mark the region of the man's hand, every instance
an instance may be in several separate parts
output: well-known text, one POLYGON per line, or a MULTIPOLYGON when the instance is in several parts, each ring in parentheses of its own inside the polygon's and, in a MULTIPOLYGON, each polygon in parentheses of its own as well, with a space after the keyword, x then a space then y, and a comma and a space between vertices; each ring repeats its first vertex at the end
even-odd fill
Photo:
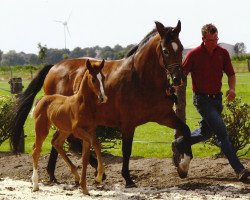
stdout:
POLYGON ((235 90, 231 89, 230 89, 226 92, 227 100, 229 101, 233 101, 236 96, 235 90))

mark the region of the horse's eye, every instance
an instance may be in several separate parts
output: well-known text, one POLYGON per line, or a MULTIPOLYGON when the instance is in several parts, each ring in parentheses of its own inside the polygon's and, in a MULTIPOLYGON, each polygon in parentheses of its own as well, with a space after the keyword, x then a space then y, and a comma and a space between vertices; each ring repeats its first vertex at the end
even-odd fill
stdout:
POLYGON ((163 51, 163 52, 167 57, 169 54, 169 53, 168 49, 164 48, 163 51))

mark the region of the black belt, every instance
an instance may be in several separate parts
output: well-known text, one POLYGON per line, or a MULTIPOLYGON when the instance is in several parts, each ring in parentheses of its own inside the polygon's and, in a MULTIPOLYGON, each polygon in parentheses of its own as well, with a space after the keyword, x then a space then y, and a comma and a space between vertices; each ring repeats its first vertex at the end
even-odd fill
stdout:
POLYGON ((198 95, 210 98, 214 99, 218 98, 222 96, 222 92, 215 94, 207 94, 198 92, 194 92, 195 95, 198 95))

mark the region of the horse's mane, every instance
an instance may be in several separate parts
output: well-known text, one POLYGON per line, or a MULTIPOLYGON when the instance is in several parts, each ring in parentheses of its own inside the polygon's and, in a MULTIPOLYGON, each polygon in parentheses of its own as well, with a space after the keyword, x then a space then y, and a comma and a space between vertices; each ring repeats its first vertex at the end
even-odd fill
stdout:
POLYGON ((141 42, 130 49, 130 50, 125 57, 126 57, 126 58, 131 56, 131 55, 135 54, 136 51, 141 47, 148 42, 150 38, 154 36, 157 32, 156 28, 155 28, 147 34, 141 41, 141 42))

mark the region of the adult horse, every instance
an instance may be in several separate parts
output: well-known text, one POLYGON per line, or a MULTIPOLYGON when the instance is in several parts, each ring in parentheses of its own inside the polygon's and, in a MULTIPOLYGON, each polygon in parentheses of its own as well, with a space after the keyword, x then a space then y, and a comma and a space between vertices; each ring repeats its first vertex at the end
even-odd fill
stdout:
MULTIPOLYGON (((183 134, 186 144, 184 148, 185 158, 184 162, 179 165, 177 169, 180 177, 186 177, 188 172, 188 168, 192 155, 191 146, 189 142, 190 134, 190 129, 184 122, 177 117, 173 109, 174 101, 165 93, 171 89, 169 81, 170 76, 175 87, 180 85, 184 77, 181 68, 183 47, 178 36, 181 30, 181 23, 179 20, 176 27, 165 27, 161 22, 155 22, 156 28, 146 35, 144 39, 130 51, 126 57, 120 60, 106 61, 103 70, 105 77, 105 92, 109 99, 107 103, 100 106, 96 114, 97 125, 121 128, 122 134, 122 150, 123 156, 122 175, 126 182, 126 186, 130 187, 135 185, 130 176, 129 167, 129 161, 131 154, 134 132, 136 127, 147 122, 156 122, 174 129, 178 129, 183 134)), ((88 58, 80 58, 78 59, 66 60, 62 61, 50 68, 44 69, 44 72, 38 75, 37 81, 31 82, 28 88, 30 91, 20 99, 20 104, 26 111, 30 109, 34 96, 40 89, 43 83, 45 94, 56 94, 71 95, 78 90, 82 75, 86 68, 84 67, 88 58)), ((23 123, 12 123, 17 126, 13 128, 14 132, 12 141, 15 150, 18 145, 21 131, 19 129, 23 127, 23 123)), ((19 122, 19 116, 23 119, 25 116, 19 111, 16 118, 19 122)), ((52 158, 48 163, 53 167, 55 163, 52 158)), ((92 59, 92 63, 96 62, 100 64, 100 60, 92 59)), ((56 157, 55 150, 53 156, 55 159, 56 157)))

